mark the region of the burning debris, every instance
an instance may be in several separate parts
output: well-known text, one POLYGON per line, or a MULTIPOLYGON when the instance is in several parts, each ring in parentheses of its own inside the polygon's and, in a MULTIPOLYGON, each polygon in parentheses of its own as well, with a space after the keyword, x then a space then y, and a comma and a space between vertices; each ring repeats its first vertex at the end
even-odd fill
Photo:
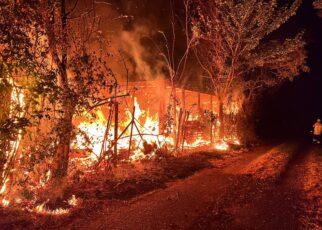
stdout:
MULTIPOLYGON (((133 83, 137 89, 134 96, 122 100, 118 102, 119 111, 125 111, 125 114, 119 113, 117 121, 113 120, 110 112, 114 109, 110 104, 107 109, 103 108, 96 110, 94 116, 86 118, 87 121, 83 121, 78 124, 78 128, 81 132, 76 137, 73 147, 75 151, 82 150, 89 150, 93 153, 87 157, 95 162, 101 160, 103 156, 107 160, 112 156, 110 155, 116 143, 119 156, 126 151, 129 160, 133 161, 156 156, 156 150, 165 148, 172 151, 176 149, 176 144, 181 150, 186 149, 205 147, 223 151, 229 150, 229 144, 240 145, 240 142, 236 136, 226 134, 224 138, 220 139, 216 135, 216 129, 220 124, 215 120, 216 114, 211 112, 212 119, 206 111, 215 111, 210 101, 213 96, 204 94, 202 98, 208 98, 209 101, 203 101, 202 106, 200 100, 196 104, 193 99, 195 95, 200 95, 200 93, 186 90, 178 89, 178 93, 184 90, 187 97, 181 98, 181 105, 177 104, 176 111, 178 118, 167 128, 165 123, 170 123, 166 119, 165 109, 162 106, 170 93, 166 86, 163 90, 165 95, 157 97, 152 90, 158 90, 155 82, 151 82, 141 83, 142 87, 137 88, 138 82, 133 83), (172 135, 166 131, 181 130, 180 137, 172 135), (183 102, 189 109, 181 107, 183 102), (181 140, 182 144, 178 144, 176 138, 181 140), (116 133, 120 135, 116 139, 115 135, 116 133), (141 91, 145 93, 140 97, 141 91), (206 105, 209 108, 201 108, 206 105), (152 106, 150 101, 155 102, 152 106), (115 121, 117 124, 117 131, 116 128, 115 121), (206 128, 207 132, 203 129, 206 128)), ((237 107, 233 105, 232 114, 237 112, 237 107)), ((230 110, 226 112, 230 113, 230 110)))

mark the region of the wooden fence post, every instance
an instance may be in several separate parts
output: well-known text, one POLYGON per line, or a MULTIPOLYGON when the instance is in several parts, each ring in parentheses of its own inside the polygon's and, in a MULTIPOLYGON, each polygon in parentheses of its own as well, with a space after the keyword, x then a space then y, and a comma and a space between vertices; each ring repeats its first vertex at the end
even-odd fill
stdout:
POLYGON ((118 138, 118 125, 119 119, 118 115, 119 111, 119 105, 117 101, 115 101, 115 108, 114 112, 115 114, 114 119, 115 117, 114 122, 115 122, 114 133, 114 160, 113 158, 114 163, 116 162, 118 150, 118 144, 117 146, 118 138))

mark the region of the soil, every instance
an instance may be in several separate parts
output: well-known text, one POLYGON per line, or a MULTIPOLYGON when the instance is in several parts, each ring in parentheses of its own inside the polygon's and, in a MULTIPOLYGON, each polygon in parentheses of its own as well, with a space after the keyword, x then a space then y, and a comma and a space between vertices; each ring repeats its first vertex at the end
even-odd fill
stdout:
MULTIPOLYGON (((102 183, 91 183, 75 188, 70 192, 78 192, 75 196, 83 198, 83 203, 68 216, 57 217, 27 216, 17 212, 13 216, 12 212, 0 210, 0 215, 4 217, 0 222, 2 229, 24 229, 28 228, 49 229, 321 229, 321 173, 322 147, 301 143, 298 151, 294 151, 291 158, 274 180, 259 179, 255 176, 244 173, 245 169, 255 161, 271 150, 275 146, 267 145, 259 147, 249 152, 237 154, 217 154, 209 152, 198 153, 198 157, 192 158, 185 158, 157 163, 158 167, 150 166, 156 168, 152 174, 147 172, 147 165, 139 174, 136 169, 137 176, 130 176, 121 183, 113 185, 115 190, 108 190, 115 181, 107 179, 102 183), (79 188, 84 191, 79 193, 79 188)), ((279 165, 275 170, 281 170, 279 165)), ((270 172, 275 168, 268 168, 270 172)))

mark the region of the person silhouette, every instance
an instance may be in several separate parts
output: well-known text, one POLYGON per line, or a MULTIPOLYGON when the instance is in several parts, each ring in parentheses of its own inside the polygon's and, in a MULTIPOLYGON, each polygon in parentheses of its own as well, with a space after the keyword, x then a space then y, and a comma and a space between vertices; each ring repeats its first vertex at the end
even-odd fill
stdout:
POLYGON ((321 144, 319 143, 321 143, 321 139, 322 127, 321 120, 319 119, 318 118, 316 122, 313 126, 313 143, 321 144))

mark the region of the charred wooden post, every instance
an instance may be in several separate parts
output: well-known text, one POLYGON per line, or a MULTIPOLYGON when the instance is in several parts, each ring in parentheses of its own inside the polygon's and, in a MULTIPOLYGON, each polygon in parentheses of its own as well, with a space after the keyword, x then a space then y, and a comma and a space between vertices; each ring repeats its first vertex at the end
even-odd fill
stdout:
POLYGON ((114 115, 114 123, 115 121, 114 130, 114 155, 113 160, 115 164, 117 156, 118 148, 118 144, 117 146, 118 138, 118 124, 119 120, 118 116, 119 110, 119 105, 117 101, 115 101, 114 107, 115 105, 114 113, 115 117, 114 115))
POLYGON ((177 149, 180 144, 181 138, 180 139, 181 135, 181 131, 183 118, 183 110, 181 107, 179 114, 178 126, 177 133, 177 137, 175 141, 175 149, 177 149))
POLYGON ((182 150, 184 150, 184 147, 186 135, 186 123, 189 119, 190 113, 191 112, 187 111, 184 118, 184 123, 183 123, 184 125, 182 127, 183 131, 182 129, 182 150))
POLYGON ((135 109, 136 109, 134 105, 133 107, 133 111, 131 124, 130 133, 129 145, 129 149, 128 150, 130 154, 131 151, 131 145, 133 132, 133 128, 135 120, 135 109))
POLYGON ((109 130, 110 122, 112 111, 111 109, 109 112, 109 113, 107 122, 106 127, 104 134, 104 138, 102 144, 100 155, 101 158, 103 156, 106 149, 106 143, 108 135, 109 130))

